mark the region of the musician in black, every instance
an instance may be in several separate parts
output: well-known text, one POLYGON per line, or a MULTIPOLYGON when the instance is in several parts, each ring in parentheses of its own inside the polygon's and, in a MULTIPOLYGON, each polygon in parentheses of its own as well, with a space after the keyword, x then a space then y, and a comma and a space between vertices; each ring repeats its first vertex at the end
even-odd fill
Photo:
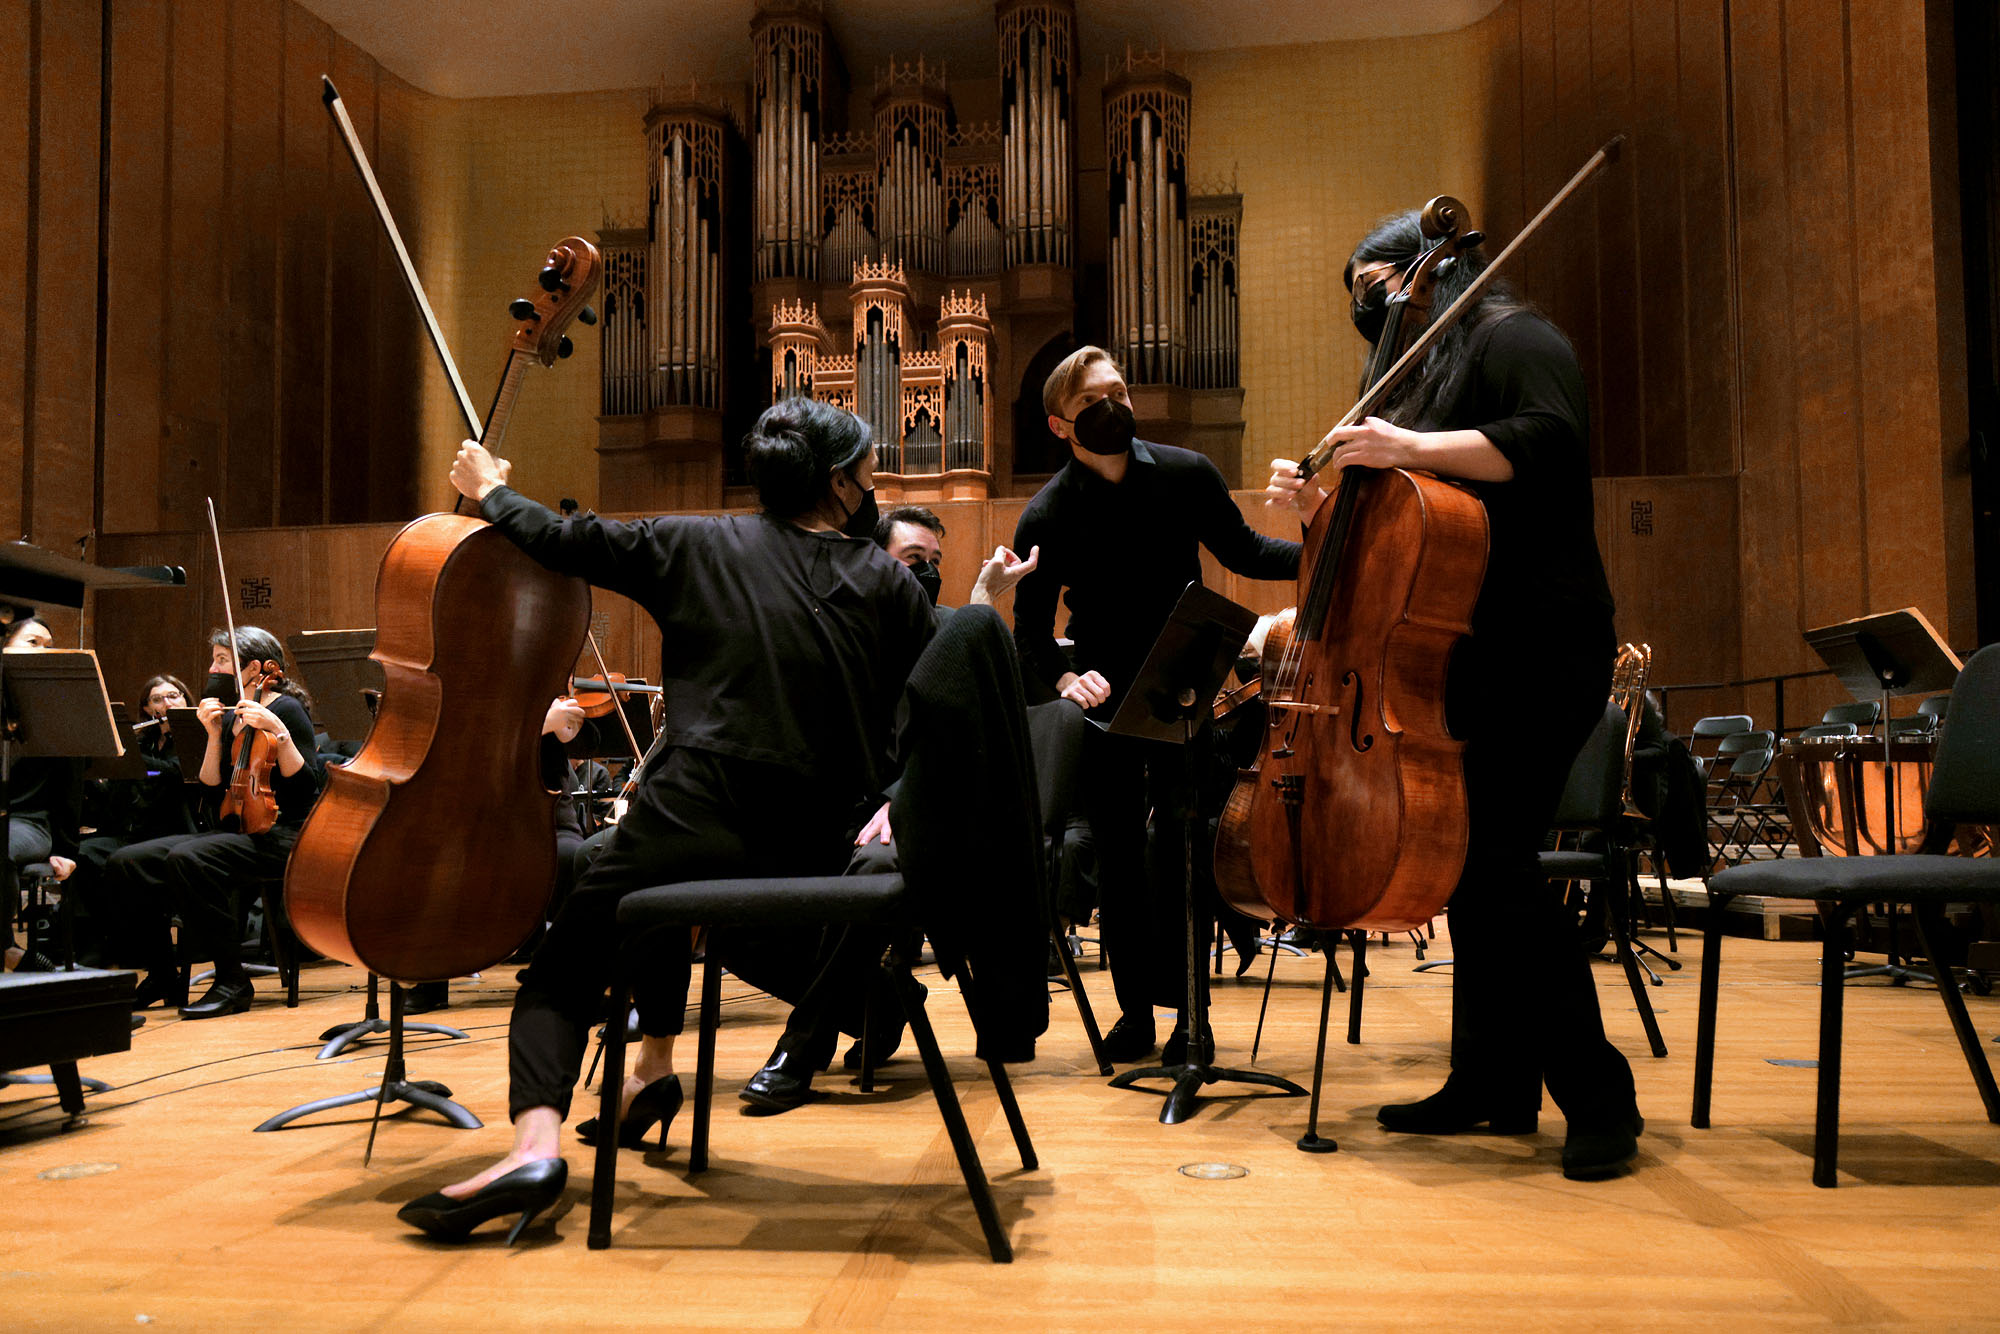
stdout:
MULTIPOLYGON (((1496 282, 1433 347, 1421 371, 1396 391, 1379 417, 1331 431, 1323 443, 1338 446, 1330 467, 1417 468, 1460 481, 1484 501, 1490 523, 1490 555, 1468 638, 1454 654, 1446 692, 1448 725, 1463 740, 1469 827, 1466 865, 1448 906, 1454 964, 1451 1074, 1441 1090, 1419 1102, 1382 1107, 1378 1119, 1392 1131, 1451 1135, 1483 1126, 1497 1134, 1534 1131, 1543 1083, 1568 1121, 1564 1174, 1584 1180, 1609 1175, 1634 1158, 1641 1129, 1630 1066, 1604 1034, 1594 981, 1571 922, 1540 872, 1536 858, 1573 761, 1603 713, 1615 649, 1612 601, 1594 534, 1588 455, 1588 405, 1575 354, 1561 333, 1496 282)), ((1356 249, 1346 268, 1355 324, 1372 343, 1382 330, 1385 299, 1396 294, 1424 244, 1415 211, 1385 219, 1356 249)), ((1316 483, 1301 484, 1292 460, 1274 460, 1269 495, 1311 514, 1325 494, 1316 483)), ((1440 273, 1433 308, 1441 312, 1488 264, 1475 249, 1440 273)))
MULTIPOLYGON (((1194 451, 1137 440, 1126 383, 1111 356, 1098 347, 1083 347, 1057 366, 1042 391, 1050 431, 1070 444, 1072 457, 1026 506, 1015 532, 1014 550, 1040 549, 1040 567, 1021 582, 1015 598, 1015 637, 1026 671, 1108 723, 1187 584, 1201 580, 1199 548, 1206 547, 1228 570, 1257 579, 1291 579, 1297 574, 1300 544, 1260 536, 1245 522, 1215 464, 1194 451), (1066 589, 1074 668, 1054 641, 1056 600, 1066 589)), ((1154 1005, 1180 1009, 1186 1002, 1182 823, 1190 806, 1178 746, 1093 733, 1085 753, 1082 791, 1100 862, 1101 931, 1122 1016, 1105 1037, 1106 1055, 1123 1062, 1141 1058, 1155 1045, 1154 1005), (1154 813, 1154 844, 1163 853, 1147 871, 1147 810, 1154 813)))
POLYGON ((218 803, 229 787, 238 753, 249 731, 261 732, 275 748, 270 787, 278 808, 274 827, 251 835, 238 827, 150 840, 117 851, 106 864, 107 895, 145 937, 148 973, 134 997, 137 1007, 183 998, 167 918, 177 914, 181 921, 180 953, 190 960, 212 959, 215 977, 201 999, 178 1008, 183 1019, 205 1019, 248 1010, 254 993, 240 954, 244 917, 253 894, 275 900, 291 850, 324 780, 304 689, 287 677, 272 683, 265 678, 285 664, 277 637, 256 626, 240 626, 235 632, 241 667, 232 661, 227 632, 217 631, 210 636, 211 665, 197 713, 208 737, 198 780, 218 803))
MULTIPOLYGON (((622 524, 587 515, 566 520, 505 486, 505 469, 483 448, 468 441, 453 464, 452 480, 502 532, 548 568, 581 576, 641 603, 662 628, 664 741, 612 837, 566 900, 521 980, 509 1030, 511 1152, 490 1168, 405 1207, 399 1216, 436 1236, 456 1239, 480 1221, 506 1213, 535 1214, 555 1201, 566 1179, 559 1134, 582 1063, 588 1026, 600 1018, 620 898, 644 886, 709 877, 838 873, 872 811, 885 820, 895 714, 905 679, 934 631, 934 614, 918 583, 875 545, 872 432, 852 413, 796 397, 766 410, 745 445, 763 509, 757 515, 664 517, 622 524)), ((685 931, 650 939, 638 1007, 645 1035, 616 1130, 622 1143, 639 1143, 677 1112, 682 1096, 673 1063, 689 982, 689 942, 685 931)))

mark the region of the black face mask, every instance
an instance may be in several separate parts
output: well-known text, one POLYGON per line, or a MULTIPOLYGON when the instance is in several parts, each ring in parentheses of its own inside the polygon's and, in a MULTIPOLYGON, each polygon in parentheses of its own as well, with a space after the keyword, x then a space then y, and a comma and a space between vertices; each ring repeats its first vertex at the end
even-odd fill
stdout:
POLYGON ((879 521, 879 513, 874 487, 863 488, 861 502, 850 512, 841 530, 844 535, 872 541, 879 521))
POLYGON ((240 684, 234 676, 228 673, 210 673, 205 680, 202 692, 202 698, 214 698, 227 707, 232 707, 240 700, 240 684))
POLYGON ((937 565, 924 561, 907 567, 923 589, 931 605, 936 607, 941 591, 941 573, 937 565))
POLYGON ((1372 345, 1379 341, 1386 323, 1387 313, 1387 285, 1384 281, 1371 284, 1352 300, 1350 313, 1353 324, 1364 339, 1372 345))
POLYGON ((1091 404, 1078 413, 1072 421, 1075 441, 1088 452, 1102 456, 1114 456, 1128 452, 1136 436, 1136 427, 1131 408, 1114 398, 1103 398, 1091 404))

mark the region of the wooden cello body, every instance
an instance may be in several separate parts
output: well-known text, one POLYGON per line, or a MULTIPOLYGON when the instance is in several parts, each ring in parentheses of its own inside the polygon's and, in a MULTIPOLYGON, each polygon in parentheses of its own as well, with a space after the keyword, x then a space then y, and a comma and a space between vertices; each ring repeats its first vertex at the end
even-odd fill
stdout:
POLYGON ((1466 844, 1462 749, 1444 726, 1444 683, 1451 650, 1467 629, 1486 563, 1486 515, 1476 496, 1425 474, 1390 470, 1341 481, 1350 503, 1324 502, 1307 535, 1301 568, 1300 618, 1277 662, 1277 687, 1266 677, 1267 731, 1261 764, 1243 775, 1225 810, 1217 845, 1216 880, 1226 902, 1251 915, 1325 928, 1409 929, 1434 918, 1462 868, 1466 844), (1322 574, 1328 554, 1340 555, 1340 579, 1322 574), (1344 538, 1344 552, 1328 553, 1328 544, 1344 538), (1344 508, 1350 527, 1338 532, 1344 508))
POLYGON ((286 886, 288 912, 299 935, 313 949, 402 982, 465 975, 507 958, 541 920, 555 872, 554 801, 540 775, 540 725, 546 703, 563 692, 589 622, 590 597, 584 580, 547 572, 483 519, 435 513, 410 523, 392 541, 377 578, 377 640, 371 656, 385 671, 383 697, 366 744, 348 765, 329 768, 327 786, 292 851, 286 886))
MULTIPOLYGON (((312 948, 398 982, 443 979, 488 968, 511 954, 542 920, 555 872, 554 801, 540 774, 541 728, 548 703, 563 693, 584 641, 591 605, 586 581, 546 570, 484 519, 453 513, 419 517, 394 538, 378 571, 376 641, 370 656, 384 669, 384 689, 369 736, 352 762, 329 768, 327 785, 292 850, 284 884, 288 912, 298 936, 312 948)), ((534 293, 509 304, 517 325, 495 400, 480 422, 333 84, 324 80, 324 98, 377 210, 472 436, 497 452, 526 368, 570 355, 569 322, 597 318, 585 303, 600 279, 601 255, 587 239, 569 236, 549 250, 534 293)))
MULTIPOLYGON (((1445 690, 1452 649, 1469 630, 1488 555, 1484 504, 1459 486, 1415 470, 1350 468, 1313 516, 1302 555, 1298 609, 1287 643, 1266 647, 1263 676, 1268 728, 1258 766, 1241 772, 1219 825, 1214 875, 1223 900, 1244 913, 1327 929, 1401 930, 1422 926, 1443 909, 1463 869, 1468 833, 1461 744, 1445 728, 1445 690)), ((1426 204, 1420 223, 1428 247, 1403 271, 1358 400, 1335 428, 1354 425, 1377 411, 1541 224, 1592 176, 1617 158, 1623 139, 1613 139, 1597 152, 1440 314, 1427 320, 1438 274, 1482 241, 1458 200, 1442 195, 1426 204)), ((1308 479, 1331 460, 1337 447, 1331 433, 1300 463, 1299 476, 1308 479)))

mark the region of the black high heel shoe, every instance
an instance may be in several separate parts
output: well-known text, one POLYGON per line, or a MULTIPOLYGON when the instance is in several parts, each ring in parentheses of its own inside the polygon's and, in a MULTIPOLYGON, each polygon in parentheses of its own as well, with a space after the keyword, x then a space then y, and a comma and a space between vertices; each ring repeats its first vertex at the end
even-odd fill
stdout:
MULTIPOLYGON (((683 1102, 683 1091, 678 1075, 674 1073, 649 1083, 634 1096, 619 1122, 618 1143, 621 1148, 644 1148, 651 1128, 656 1121, 659 1125, 658 1149, 664 1153, 668 1131, 683 1102)), ((578 1124, 575 1132, 583 1143, 594 1147, 596 1143, 598 1118, 591 1118, 578 1124)))
POLYGON ((460 1242, 478 1225, 493 1218, 519 1211, 520 1216, 505 1238, 510 1247, 534 1218, 559 1201, 567 1182, 567 1161, 558 1158, 535 1161, 514 1169, 464 1198, 451 1198, 437 1191, 409 1202, 398 1211, 397 1217, 438 1240, 460 1242))

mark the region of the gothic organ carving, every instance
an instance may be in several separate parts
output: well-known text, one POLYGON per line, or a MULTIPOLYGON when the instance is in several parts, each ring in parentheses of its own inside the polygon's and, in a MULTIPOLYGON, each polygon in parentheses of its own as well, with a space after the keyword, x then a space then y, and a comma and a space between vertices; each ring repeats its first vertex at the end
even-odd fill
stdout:
POLYGON ((850 96, 845 80, 857 54, 835 50, 821 0, 759 0, 750 28, 753 76, 725 106, 697 96, 657 97, 648 118, 651 215, 645 232, 607 228, 600 483, 610 506, 710 508, 727 504, 726 445, 768 401, 802 393, 855 410, 874 430, 884 503, 1025 494, 1062 456, 1040 423, 1039 382, 1054 358, 1084 341, 1106 344, 1124 363, 1144 435, 1205 450, 1233 474, 1242 427, 1238 372, 1240 195, 1189 191, 1190 85, 1162 53, 1127 55, 1107 68, 1102 88, 1109 234, 1078 233, 1076 199, 1080 163, 1074 138, 1079 81, 1074 0, 999 0, 994 9, 998 118, 961 122, 945 67, 926 56, 872 53, 867 83, 850 96), (1102 283, 1104 320, 1079 328, 1078 279, 1102 283))

